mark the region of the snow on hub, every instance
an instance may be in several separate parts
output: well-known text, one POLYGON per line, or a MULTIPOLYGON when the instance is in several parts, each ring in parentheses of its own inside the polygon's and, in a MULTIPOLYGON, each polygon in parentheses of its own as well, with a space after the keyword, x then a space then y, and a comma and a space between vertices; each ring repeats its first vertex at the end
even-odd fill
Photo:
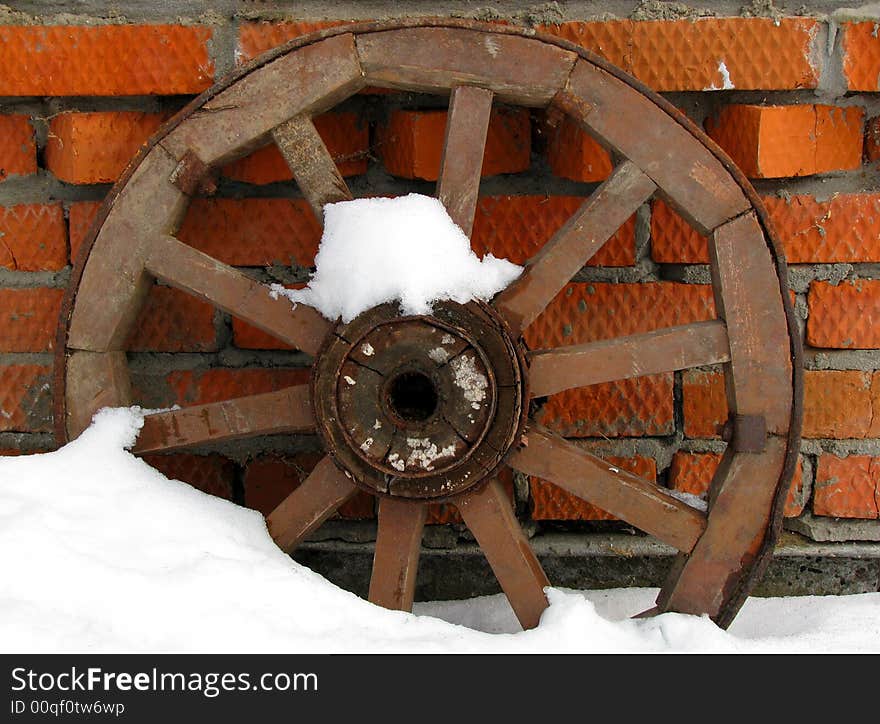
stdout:
POLYGON ((384 304, 368 310, 346 324, 340 322, 326 340, 316 360, 312 384, 317 428, 336 463, 360 486, 375 494, 412 499, 442 500, 460 493, 493 475, 522 431, 525 419, 526 380, 523 350, 491 307, 481 302, 460 303, 445 301, 436 303, 430 316, 400 316, 397 304, 384 304))

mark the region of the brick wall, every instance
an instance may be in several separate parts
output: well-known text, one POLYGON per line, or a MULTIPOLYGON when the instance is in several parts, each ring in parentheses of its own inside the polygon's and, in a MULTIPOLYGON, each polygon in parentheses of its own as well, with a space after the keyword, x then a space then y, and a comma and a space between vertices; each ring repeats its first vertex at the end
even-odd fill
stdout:
MULTIPOLYGON (((880 42, 875 21, 785 15, 774 17, 702 17, 694 19, 563 19, 538 29, 583 44, 666 95, 725 149, 755 184, 781 237, 789 261, 792 294, 806 344, 806 394, 803 450, 785 510, 789 526, 817 538, 880 538, 880 296, 880 101, 880 42)), ((337 21, 210 14, 196 18, 39 18, 8 12, 0 29, 0 388, 0 454, 53 449, 51 357, 60 300, 76 254, 99 203, 139 147, 179 108, 230 69, 291 38, 337 21)), ((713 317, 705 239, 659 200, 640 209, 571 282, 527 336, 532 345, 582 342, 713 317)), ((708 368, 598 385, 552 397, 540 415, 542 422, 633 471, 677 490, 703 494, 724 450, 718 428, 727 415, 719 370, 708 368)), ((497 106, 490 123, 473 246, 522 263, 542 245, 611 170, 611 159, 598 143, 568 121, 539 112, 497 106)), ((172 289, 155 286, 128 346, 137 400, 146 405, 193 404, 272 389, 304 380, 306 359, 258 331, 172 289)), ((223 168, 217 196, 195 199, 179 232, 180 239, 265 281, 300 284, 308 277, 321 231, 277 150, 267 146, 223 168)), ((442 99, 367 90, 315 121, 355 195, 393 195, 414 190, 432 194, 446 117, 442 99)), ((302 480, 317 460, 314 437, 253 441, 211 451, 148 457, 158 468, 203 489, 265 511, 302 480)), ((543 525, 609 525, 606 512, 572 498, 548 482, 521 480, 509 486, 522 514, 543 525)), ((356 498, 338 512, 343 520, 373 517, 372 500, 356 498)), ((455 511, 438 507, 430 522, 455 522, 455 511)))

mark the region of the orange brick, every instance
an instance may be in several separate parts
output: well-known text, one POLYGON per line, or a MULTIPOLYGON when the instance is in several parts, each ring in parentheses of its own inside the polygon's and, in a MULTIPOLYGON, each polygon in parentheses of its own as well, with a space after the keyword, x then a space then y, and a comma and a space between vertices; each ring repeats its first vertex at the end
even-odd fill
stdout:
POLYGON ((251 22, 242 22, 239 28, 238 49, 236 53, 236 60, 238 64, 242 64, 265 52, 303 35, 352 22, 345 20, 323 20, 321 21, 251 22))
POLYGON ((684 431, 686 436, 694 438, 719 438, 721 428, 728 419, 728 408, 723 374, 719 372, 706 372, 698 370, 685 370, 682 376, 684 431))
POLYGON ((865 140, 864 145, 866 158, 871 161, 875 161, 880 159, 880 117, 873 117, 866 122, 865 140))
POLYGON ((22 115, 0 115, 0 183, 11 176, 35 174, 37 169, 36 146, 33 127, 31 126, 29 117, 22 115))
POLYGON ((857 107, 843 108, 809 105, 771 106, 730 105, 722 108, 718 116, 707 121, 707 132, 728 154, 747 176, 754 178, 772 178, 809 175, 831 171, 856 169, 861 165, 863 137, 862 131, 864 111, 857 107))
POLYGON ((164 114, 133 112, 106 112, 84 113, 67 112, 57 115, 50 121, 48 141, 46 147, 46 167, 59 179, 76 184, 90 184, 115 182, 140 148, 168 117, 164 114))
POLYGON ((64 268, 67 262, 67 242, 63 210, 60 202, 50 204, 25 204, 0 208, 0 266, 19 271, 55 271, 64 268))
POLYGON ((314 259, 321 236, 321 229, 307 201, 300 199, 248 198, 243 199, 212 198, 192 200, 178 235, 181 240, 225 263, 238 266, 266 266, 278 263, 285 265, 293 263, 308 267, 314 266, 314 259))
POLYGON ((853 22, 844 23, 842 29, 843 68, 848 90, 875 92, 880 90, 880 39, 877 35, 877 24, 873 21, 853 22))
MULTIPOLYGON (((289 350, 295 348, 279 340, 275 337, 237 318, 232 317, 233 341, 236 347, 246 349, 289 350)), ((284 285, 292 289, 303 289, 304 284, 284 285)))
POLYGON ((694 229, 686 220, 661 200, 655 200, 651 206, 651 241, 652 259, 659 263, 670 263, 689 264, 708 263, 708 255, 707 238, 694 229))
POLYGON ((5 68, 0 78, 0 96, 109 96, 193 94, 205 90, 213 82, 214 68, 207 46, 213 35, 211 28, 200 26, 167 25, 79 25, 75 26, 0 26, 0 67, 5 68))
MULTIPOLYGON (((490 253, 499 258, 506 258, 517 264, 523 264, 536 253, 563 225, 577 210, 585 199, 577 196, 495 196, 479 198, 471 241, 473 250, 480 256, 490 253)), ((633 215, 597 253, 587 262, 587 266, 629 266, 635 263, 635 215, 633 215)))
POLYGON ((808 300, 809 308, 806 337, 807 343, 815 347, 848 349, 853 348, 867 349, 880 347, 880 280, 856 280, 833 285, 827 282, 815 281, 811 283, 808 300))
POLYGON ((33 364, 0 365, 0 431, 41 432, 52 432, 52 367, 33 364))
POLYGON ((63 289, 35 288, 33 289, 0 289, 0 352, 46 352, 54 349, 54 339, 59 316, 63 289))
POLYGON ((135 351, 186 352, 206 352, 218 349, 214 324, 214 309, 212 305, 174 288, 154 285, 150 290, 143 308, 128 340, 127 349, 135 351))
POLYGON ((302 368, 213 368, 205 370, 184 370, 171 372, 167 378, 175 397, 174 402, 181 405, 198 405, 273 391, 283 387, 308 383, 310 370, 302 368))
MULTIPOLYGON (((531 503, 531 517, 536 520, 616 520, 615 516, 547 481, 534 477, 530 477, 531 503)), ((652 482, 656 482, 656 461, 642 456, 630 457, 609 456, 604 458, 609 464, 630 472, 652 482)))
POLYGON ((199 455, 188 453, 176 453, 172 454, 151 454, 143 456, 144 461, 157 469, 168 478, 182 481, 202 491, 231 501, 233 493, 233 483, 236 473, 236 466, 231 460, 217 454, 199 455))
POLYGON ((90 228, 91 224, 101 205, 101 202, 84 201, 72 203, 69 208, 69 222, 70 256, 71 262, 75 262, 81 245, 85 238, 90 228))
POLYGON ((872 424, 875 395, 872 399, 872 375, 867 372, 826 370, 806 370, 805 375, 803 436, 809 438, 864 438, 869 434, 872 424))
MULTIPOLYGON (((378 130, 376 149, 388 172, 397 176, 435 181, 438 177, 446 124, 446 111, 419 111, 397 110, 392 112, 387 123, 378 130)), ((525 171, 529 168, 531 137, 528 110, 494 106, 490 117, 482 169, 483 176, 525 171)))
MULTIPOLYGON (((367 122, 355 113, 326 113, 314 118, 315 125, 343 176, 351 176, 366 173, 369 148, 369 128, 367 122)), ((276 145, 272 144, 260 149, 247 156, 224 167, 222 175, 235 180, 261 185, 292 179, 292 173, 276 145)))
POLYGON ((536 27, 542 32, 558 36, 592 51, 614 65, 628 72, 632 73, 633 35, 633 20, 609 20, 607 21, 570 21, 557 24, 543 25, 536 27))
MULTIPOLYGON (((706 495, 713 477, 721 460, 721 453, 692 453, 678 450, 673 457, 669 471, 669 484, 671 488, 702 497, 706 495)), ((802 513, 805 506, 806 499, 802 464, 799 459, 787 496, 784 511, 784 517, 797 517, 802 513)))
MULTIPOLYGON (((267 515, 305 480, 323 455, 319 453, 302 453, 294 456, 285 456, 263 455, 250 462, 246 467, 244 478, 245 505, 267 515)), ((374 506, 374 497, 363 491, 358 491, 355 496, 341 506, 334 517, 345 519, 366 519, 375 517, 374 506)))
POLYGON ((568 116, 563 116, 554 124, 552 120, 545 124, 547 143, 546 155, 552 173, 563 178, 584 182, 596 182, 605 180, 610 174, 613 167, 610 155, 599 143, 568 116))
POLYGON ((860 518, 875 519, 880 518, 880 458, 861 455, 855 455, 841 458, 828 454, 824 454, 819 457, 817 469, 813 505, 813 511, 816 515, 849 518, 860 518))

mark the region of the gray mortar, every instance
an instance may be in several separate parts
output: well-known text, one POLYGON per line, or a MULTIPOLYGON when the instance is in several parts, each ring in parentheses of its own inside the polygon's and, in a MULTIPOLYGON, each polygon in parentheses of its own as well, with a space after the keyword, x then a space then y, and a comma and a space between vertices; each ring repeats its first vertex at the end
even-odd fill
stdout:
POLYGON ((799 533, 815 541, 823 542, 880 541, 880 520, 845 519, 815 516, 806 511, 801 517, 792 519, 785 519, 785 529, 799 533))

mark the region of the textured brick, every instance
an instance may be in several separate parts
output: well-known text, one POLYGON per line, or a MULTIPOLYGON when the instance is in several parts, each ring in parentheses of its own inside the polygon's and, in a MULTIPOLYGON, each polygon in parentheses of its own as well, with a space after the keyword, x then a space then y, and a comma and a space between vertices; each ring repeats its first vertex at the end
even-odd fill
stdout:
POLYGON ((27 288, 25 289, 0 289, 0 352, 42 352, 51 351, 54 347, 54 339, 64 290, 51 288, 27 288))
POLYGON ((317 21, 257 22, 242 22, 239 28, 238 48, 236 52, 236 62, 242 64, 265 52, 283 44, 297 37, 321 30, 352 22, 344 20, 323 20, 317 21))
POLYGON ((866 121, 864 148, 865 154, 868 160, 873 161, 880 159, 880 117, 876 116, 866 121))
MULTIPOLYGON (((315 125, 342 175, 346 177, 366 173, 369 148, 369 127, 365 120, 359 117, 355 112, 323 114, 314 118, 315 125)), ((275 144, 270 144, 239 160, 224 166, 222 173, 228 178, 254 184, 265 184, 292 179, 292 174, 286 162, 275 144)))
POLYGON ((134 351, 186 352, 209 352, 217 349, 213 306, 179 290, 169 287, 154 285, 150 290, 143 308, 128 340, 127 349, 134 351))
POLYGON ((880 280, 856 280, 833 285, 827 282, 815 281, 811 283, 808 300, 809 308, 806 337, 807 343, 815 347, 847 349, 854 348, 868 349, 880 347, 880 280))
POLYGON ((69 183, 80 184, 109 183, 116 180, 142 146, 167 118, 167 114, 116 111, 85 113, 68 112, 57 115, 50 121, 45 155, 47 168, 58 178, 69 183))
POLYGON ((60 202, 49 204, 25 204, 0 208, 0 266, 19 271, 54 271, 62 269, 67 264, 67 242, 63 210, 60 202))
MULTIPOLYGON (((391 113, 387 124, 378 129, 376 149, 387 171, 396 176, 436 181, 438 177, 446 124, 446 111, 419 111, 397 110, 391 113)), ((492 110, 488 130, 482 169, 482 176, 490 176, 503 173, 515 173, 527 170, 530 162, 531 135, 528 110, 495 106, 492 110)))
POLYGON ((11 176, 27 175, 36 173, 37 169, 36 147, 34 130, 30 123, 29 117, 22 115, 0 115, 0 183, 11 176))
POLYGON ((584 182, 597 182, 605 180, 610 174, 613 167, 610 155, 599 143, 567 115, 560 118, 551 118, 543 127, 547 141, 546 154, 548 163, 553 174, 568 179, 584 182))
MULTIPOLYGON (((305 480, 323 455, 319 453, 302 453, 290 456, 263 455, 248 463, 244 476, 245 505, 267 515, 305 480)), ((334 517, 346 519, 365 519, 374 517, 374 497, 360 490, 354 497, 341 506, 334 517)))
POLYGON ((632 72, 633 36, 633 20, 613 20, 604 21, 571 21, 555 24, 538 26, 538 30, 560 37, 588 49, 618 67, 628 72, 632 72))
POLYGON ((682 375, 684 430, 686 436, 694 438, 720 438, 720 428, 728 419, 728 409, 723 374, 719 372, 708 372, 697 370, 685 370, 682 375))
MULTIPOLYGON (((712 479, 721 460, 721 453, 696 453, 677 451, 673 457, 669 471, 669 486, 673 489, 703 497, 707 494, 712 479)), ((796 517, 802 513, 808 496, 808 491, 805 487, 802 464, 799 459, 787 496, 784 511, 784 517, 796 517)))
POLYGON ((859 518, 874 519, 880 518, 880 458, 862 455, 854 455, 842 458, 823 453, 818 460, 813 505, 813 511, 816 515, 849 518, 859 518))
POLYGON ((301 199, 250 198, 245 199, 212 198, 193 200, 177 236, 183 241, 225 263, 238 266, 266 266, 278 263, 285 265, 296 264, 307 267, 314 266, 314 259, 321 236, 321 228, 306 201, 301 199))
POLYGON ((856 169, 861 165, 864 111, 856 107, 842 108, 808 105, 774 106, 730 105, 721 109, 717 116, 707 121, 707 132, 728 154, 747 176, 754 178, 772 178, 809 175, 831 171, 856 169))
POLYGON ((842 30, 843 67, 848 89, 855 91, 864 91, 875 92, 880 90, 880 40, 877 33, 877 23, 873 21, 844 23, 842 30))
MULTIPOLYGON (((584 197, 570 196, 495 196, 479 198, 471 241, 474 252, 481 256, 490 253, 499 258, 506 258, 517 264, 523 264, 539 250, 563 225, 577 210, 584 201, 584 197)), ((629 266, 635 262, 635 214, 615 234, 588 262, 587 266, 629 266)))
POLYGON ((177 404, 186 405, 204 404, 277 390, 283 387, 308 383, 309 369, 291 368, 212 368, 212 369, 192 371, 186 370, 170 372, 167 379, 177 404))
POLYGON ((659 263, 682 263, 687 264, 708 263, 708 255, 707 238, 694 229, 686 220, 661 200, 655 200, 651 206, 651 247, 652 259, 659 263))
POLYGON ((5 70, 0 76, 0 96, 111 96, 189 94, 198 93, 211 86, 215 69, 206 46, 213 35, 209 27, 174 25, 103 25, 98 26, 0 26, 0 66, 5 70))
POLYGON ((852 371, 820 370, 816 371, 806 370, 805 375, 803 436, 809 438, 865 438, 871 429, 876 396, 872 399, 872 375, 866 372, 852 371))
POLYGON ((173 454, 151 454, 142 456, 144 460, 168 478, 182 481, 206 493, 231 500, 233 493, 233 483, 236 473, 236 467, 232 460, 216 454, 206 455, 197 455, 189 453, 175 453, 173 454))
POLYGON ((47 432, 52 431, 52 367, 33 364, 0 365, 0 431, 47 432))
MULTIPOLYGON (((531 503, 531 517, 536 520, 616 520, 615 516, 547 481, 534 477, 530 477, 531 503)), ((655 460, 641 456, 631 457, 608 456, 604 458, 609 464, 630 472, 652 482, 656 482, 657 471, 655 460)))
POLYGON ((73 202, 69 208, 69 224, 70 256, 71 262, 75 262, 81 245, 87 234, 93 220, 101 205, 101 202, 84 201, 86 202, 73 202))

